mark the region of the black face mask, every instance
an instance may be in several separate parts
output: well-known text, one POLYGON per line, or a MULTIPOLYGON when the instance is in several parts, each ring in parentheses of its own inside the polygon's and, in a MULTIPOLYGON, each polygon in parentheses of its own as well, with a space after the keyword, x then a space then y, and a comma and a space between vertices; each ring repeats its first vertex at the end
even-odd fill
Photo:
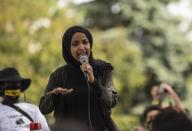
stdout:
POLYGON ((13 103, 17 103, 19 100, 19 96, 16 97, 4 96, 4 100, 7 100, 13 103))

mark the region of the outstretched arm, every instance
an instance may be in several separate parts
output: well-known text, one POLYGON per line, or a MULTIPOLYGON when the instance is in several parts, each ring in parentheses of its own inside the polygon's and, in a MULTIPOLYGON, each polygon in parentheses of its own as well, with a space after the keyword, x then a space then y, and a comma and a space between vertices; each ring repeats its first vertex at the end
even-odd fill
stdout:
POLYGON ((185 112, 185 110, 179 97, 176 93, 171 86, 165 83, 162 83, 160 86, 170 95, 173 100, 175 105, 173 106, 179 111, 185 112))
POLYGON ((53 89, 54 91, 55 84, 57 83, 57 79, 56 81, 54 74, 51 74, 46 90, 44 94, 44 95, 40 100, 39 108, 42 113, 43 114, 47 114, 51 113, 54 109, 53 98, 54 100, 54 94, 52 93, 48 93, 51 92, 53 89))
POLYGON ((55 78, 52 74, 49 81, 49 82, 47 86, 47 88, 45 92, 45 95, 41 98, 39 107, 41 111, 43 114, 47 114, 51 113, 54 109, 55 108, 54 101, 54 97, 59 94, 64 95, 66 95, 72 92, 73 90, 72 88, 70 89, 65 88, 61 87, 55 87, 59 85, 59 81, 56 79, 55 78))

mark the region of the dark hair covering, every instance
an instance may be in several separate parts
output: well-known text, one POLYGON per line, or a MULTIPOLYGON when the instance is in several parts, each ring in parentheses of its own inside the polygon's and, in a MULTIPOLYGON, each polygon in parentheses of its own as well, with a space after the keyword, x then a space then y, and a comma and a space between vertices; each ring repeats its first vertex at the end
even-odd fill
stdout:
POLYGON ((152 123, 151 130, 149 131, 192 131, 192 122, 183 112, 169 111, 170 112, 164 111, 166 112, 162 112, 156 116, 155 120, 152 123))
POLYGON ((152 111, 156 110, 160 112, 162 111, 161 107, 157 105, 154 105, 147 107, 144 111, 140 119, 141 122, 144 126, 145 121, 146 123, 147 118, 147 114, 152 111))
MULTIPOLYGON (((62 51, 63 57, 68 64, 70 64, 75 65, 75 66, 80 64, 80 63, 76 61, 73 57, 71 53, 70 47, 71 45, 71 41, 73 36, 76 32, 80 32, 84 33, 87 38, 88 38, 90 45, 91 49, 92 48, 93 40, 91 33, 86 29, 80 26, 73 26, 69 28, 68 28, 64 34, 62 40, 62 51)), ((89 60, 90 60, 94 59, 92 57, 92 50, 90 54, 89 60)))
MULTIPOLYGON (((88 38, 90 45, 90 46, 92 50, 93 40, 91 33, 86 29, 80 26, 73 26, 69 28, 68 28, 65 32, 62 39, 62 51, 63 57, 67 64, 68 64, 78 67, 80 66, 80 63, 74 59, 71 53, 70 47, 71 45, 71 41, 73 36, 76 32, 80 32, 84 33, 87 38, 88 38)), ((111 64, 109 63, 107 63, 101 60, 95 60, 93 57, 92 52, 91 50, 89 58, 89 62, 95 70, 95 71, 97 74, 101 74, 104 71, 109 71, 113 70, 113 68, 111 64)))

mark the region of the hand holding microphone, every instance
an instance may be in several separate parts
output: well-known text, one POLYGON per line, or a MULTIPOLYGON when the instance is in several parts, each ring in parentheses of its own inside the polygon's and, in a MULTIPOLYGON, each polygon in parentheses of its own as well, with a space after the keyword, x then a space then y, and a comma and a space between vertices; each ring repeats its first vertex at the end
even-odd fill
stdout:
POLYGON ((92 67, 89 63, 88 60, 88 56, 86 54, 82 54, 81 56, 80 54, 79 61, 82 65, 80 67, 85 76, 88 81, 88 82, 93 83, 94 81, 94 76, 93 72, 92 67))

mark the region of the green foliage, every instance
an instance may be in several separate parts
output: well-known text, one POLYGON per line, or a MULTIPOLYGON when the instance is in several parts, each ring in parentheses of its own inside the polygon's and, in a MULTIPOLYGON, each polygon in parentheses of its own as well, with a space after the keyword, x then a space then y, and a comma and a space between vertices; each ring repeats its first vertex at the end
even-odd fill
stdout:
POLYGON ((144 75, 144 68, 140 65, 142 65, 142 55, 140 50, 136 44, 132 41, 128 41, 126 38, 126 29, 121 27, 117 28, 115 28, 102 32, 95 30, 94 31, 94 38, 96 38, 94 41, 95 45, 93 46, 94 48, 94 55, 98 57, 106 60, 112 63, 114 67, 114 81, 115 85, 119 95, 120 93, 119 99, 120 103, 119 104, 119 111, 122 112, 127 112, 129 111, 129 107, 132 106, 132 102, 131 98, 135 89, 141 90, 141 88, 145 82, 146 79, 144 75))
MULTIPOLYGON (((64 63, 61 52, 61 41, 64 30, 70 26, 76 24, 79 18, 72 9, 66 6, 60 9, 57 4, 58 1, 52 0, 42 0, 38 2, 34 1, 27 0, 23 1, 19 0, 1 0, 0 9, 1 10, 0 15, 0 54, 1 58, 0 67, 12 66, 17 67, 21 74, 32 79, 32 83, 30 88, 25 92, 27 100, 38 105, 40 97, 43 95, 50 73, 56 68, 64 63)), ((24 99, 24 97, 21 98, 24 99)))
MULTIPOLYGON (((125 112, 129 111, 131 107, 138 102, 142 102, 144 98, 144 94, 146 89, 148 91, 151 85, 154 81, 160 80, 172 84, 175 89, 179 94, 179 95, 184 97, 187 85, 186 80, 188 79, 191 72, 191 65, 192 61, 191 57, 192 47, 190 43, 186 38, 187 32, 182 32, 179 28, 180 22, 181 24, 181 19, 170 15, 167 9, 167 5, 171 2, 176 2, 179 0, 170 0, 172 1, 165 0, 161 1, 155 0, 124 0, 108 1, 108 5, 104 1, 96 0, 89 3, 84 4, 87 10, 87 15, 86 13, 85 25, 92 27, 96 27, 101 29, 105 29, 117 27, 121 26, 127 29, 126 36, 128 37, 121 39, 118 45, 119 52, 123 52, 123 55, 116 53, 116 54, 105 51, 110 57, 114 57, 121 58, 121 60, 113 61, 113 59, 110 59, 114 64, 118 71, 115 75, 117 78, 120 97, 120 103, 122 106, 121 110, 125 112), (115 14, 113 8, 115 4, 116 10, 120 9, 118 13, 115 14), (125 43, 127 38, 129 42, 129 47, 128 49, 125 43), (86 22, 86 21, 92 20, 90 24, 86 24, 86 22), (106 25, 106 20, 107 18, 110 22, 106 25), (121 47, 122 42, 125 44, 121 47), (120 66, 115 65, 119 63, 120 66), (141 87, 145 87, 142 90, 141 87)), ((118 48, 116 47, 113 45, 114 48, 106 47, 113 50, 118 48)), ((113 34, 117 34, 115 30, 113 34)), ((111 33, 107 33, 108 36, 111 33)))
MULTIPOLYGON (((23 1, 19 0, 0 0, 0 56, 1 58, 0 67, 11 66, 18 68, 22 76, 28 77, 32 79, 32 86, 25 92, 27 100, 38 105, 40 98, 43 94, 51 72, 65 63, 62 57, 61 48, 61 42, 63 33, 70 25, 85 25, 91 29, 94 39, 93 53, 95 58, 103 59, 113 64, 114 68, 114 82, 118 91, 119 101, 114 113, 113 117, 122 131, 130 130, 133 126, 139 124, 137 116, 127 115, 128 112, 137 115, 142 112, 140 106, 143 101, 142 107, 146 103, 147 97, 146 92, 150 85, 155 80, 160 80, 171 83, 179 94, 185 96, 185 91, 188 91, 185 103, 188 109, 192 111, 190 102, 192 89, 191 85, 192 77, 191 73, 192 71, 192 47, 190 41, 186 40, 186 35, 190 29, 185 32, 179 30, 181 18, 171 16, 167 11, 167 5, 171 2, 175 2, 179 0, 101 0, 97 0, 76 6, 71 3, 61 8, 58 5, 58 1, 52 0, 31 1, 27 0, 23 1)), ((53 123, 52 117, 48 116, 50 123, 53 123)), ((25 99, 23 95, 21 99, 25 99)))
POLYGON ((117 115, 113 115, 112 117, 117 125, 119 126, 117 127, 121 130, 119 131, 129 131, 134 127, 139 125, 141 123, 137 122, 140 121, 137 119, 139 118, 131 115, 119 114, 117 115))

